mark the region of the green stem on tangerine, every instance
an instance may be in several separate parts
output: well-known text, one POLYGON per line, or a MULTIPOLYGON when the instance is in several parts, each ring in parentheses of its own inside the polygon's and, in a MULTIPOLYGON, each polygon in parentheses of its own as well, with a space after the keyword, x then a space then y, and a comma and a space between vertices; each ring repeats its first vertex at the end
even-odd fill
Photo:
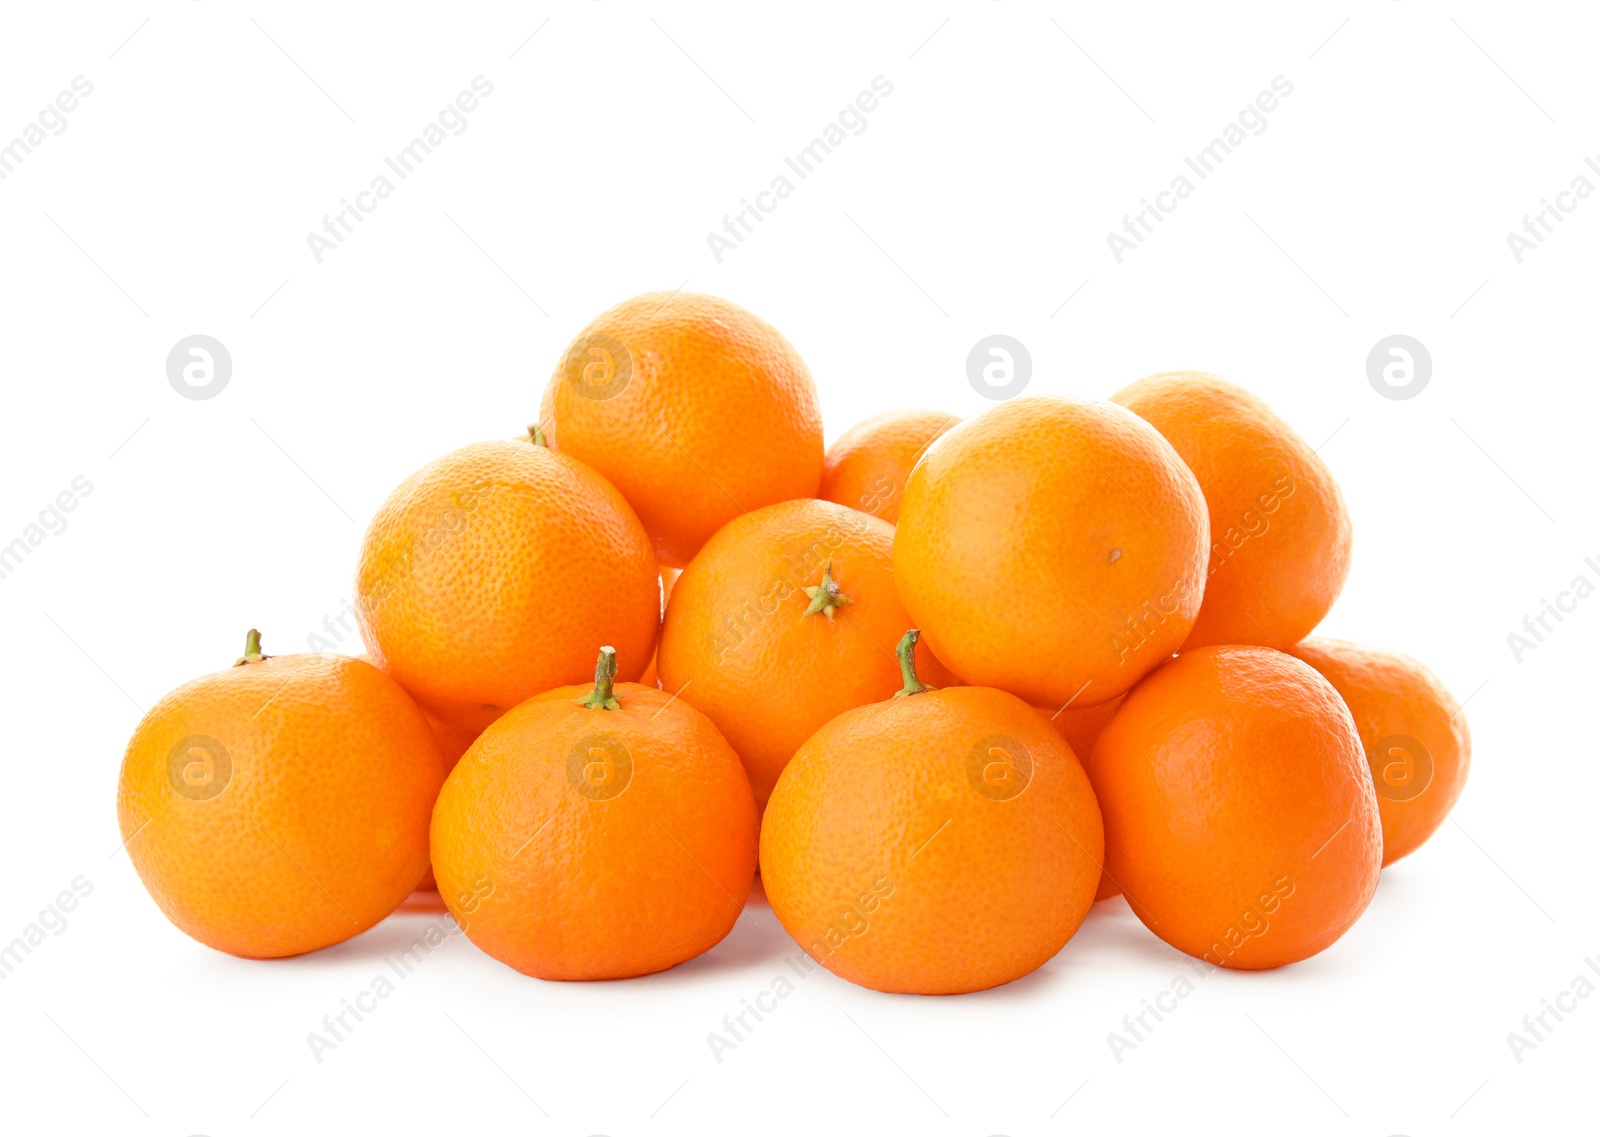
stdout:
POLYGON ((896 652, 905 686, 892 697, 901 698, 935 690, 937 689, 920 681, 915 671, 914 648, 920 636, 920 629, 909 629, 899 642, 896 652))
POLYGON ((616 652, 612 646, 604 646, 600 650, 596 665, 594 690, 577 702, 584 707, 597 710, 620 710, 620 704, 614 695, 613 684, 617 669, 616 652))
POLYGON ((266 658, 261 649, 261 633, 256 629, 251 628, 247 634, 244 654, 235 662, 234 666, 258 662, 266 658))
POLYGON ((810 604, 802 616, 807 617, 821 612, 832 622, 836 609, 854 602, 849 598, 843 595, 840 586, 832 577, 831 557, 825 563, 820 584, 803 589, 810 599, 810 604))
POLYGON ((544 447, 548 446, 547 440, 540 424, 535 423, 528 425, 526 434, 524 440, 529 442, 534 445, 544 447))

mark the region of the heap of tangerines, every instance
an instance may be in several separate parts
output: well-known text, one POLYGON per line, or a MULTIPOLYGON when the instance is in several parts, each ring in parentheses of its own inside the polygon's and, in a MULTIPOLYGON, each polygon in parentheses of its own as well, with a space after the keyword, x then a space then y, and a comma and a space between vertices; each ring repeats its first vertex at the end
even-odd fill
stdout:
POLYGON ((1338 487, 1315 452, 1253 395, 1208 373, 1151 375, 1103 401, 1020 397, 963 422, 931 411, 888 414, 857 425, 826 451, 813 381, 793 346, 761 319, 714 296, 651 294, 617 305, 582 330, 560 359, 525 438, 470 444, 413 473, 388 497, 367 531, 355 582, 365 657, 264 655, 253 631, 237 664, 176 689, 140 722, 123 761, 118 810, 131 860, 163 912, 196 940, 243 957, 280 957, 322 948, 372 927, 419 887, 433 887, 471 941, 516 970, 548 979, 617 979, 666 969, 714 947, 735 924, 759 871, 775 914, 803 948, 834 973, 877 990, 953 994, 1008 983, 1047 962, 1077 930, 1095 900, 1121 894, 1156 936, 1218 966, 1264 969, 1307 958, 1339 939, 1369 903, 1382 866, 1414 850, 1443 822, 1468 773, 1468 729, 1451 695, 1418 663, 1391 652, 1308 636, 1336 600, 1349 566, 1352 530, 1338 487))

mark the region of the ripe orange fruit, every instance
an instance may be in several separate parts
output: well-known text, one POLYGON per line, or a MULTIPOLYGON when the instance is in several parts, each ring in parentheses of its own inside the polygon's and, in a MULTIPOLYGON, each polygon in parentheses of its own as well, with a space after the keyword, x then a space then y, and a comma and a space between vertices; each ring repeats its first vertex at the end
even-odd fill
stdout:
POLYGON ((445 771, 444 760, 420 710, 397 684, 368 663, 332 654, 261 655, 259 635, 252 630, 239 663, 179 687, 150 709, 134 732, 123 761, 118 796, 119 823, 132 864, 159 907, 180 930, 215 949, 250 958, 285 957, 336 944, 373 926, 405 900, 428 866, 428 820, 445 771))
MULTIPOLYGON (((729 522, 702 549, 676 582, 663 627, 657 664, 664 689, 689 701, 715 723, 743 760, 758 802, 765 802, 786 762, 819 727, 843 711, 889 697, 901 685, 894 644, 909 620, 894 586, 891 552, 893 529, 886 522, 834 503, 811 499, 770 505, 729 522)), ((943 682, 946 672, 923 647, 920 653, 924 673, 943 682)))
MULTIPOLYGON (((1119 697, 1109 702, 1081 708, 1073 704, 1056 711, 1037 707, 1071 748, 1081 762, 1087 762, 1098 736, 1120 707, 1123 697, 1119 697)), ((1096 902, 1120 895, 1121 887, 1103 871, 1094 898, 1096 902)))
POLYGON ((1184 648, 1223 643, 1252 644, 1287 649, 1308 634, 1327 613, 1343 587, 1350 563, 1352 525, 1334 477, 1318 455, 1258 397, 1216 376, 1196 372, 1171 372, 1148 376, 1111 397, 1152 424, 1173 446, 1197 477, 1209 510, 1211 544, 1204 605, 1184 648))
POLYGON ((761 871, 768 900, 784 927, 818 963, 851 982, 888 992, 943 994, 986 989, 1027 975, 1054 956, 1079 927, 1093 900, 1103 848, 1101 820, 1091 788, 1075 756, 1039 714, 1016 697, 993 688, 967 687, 933 690, 918 682, 911 661, 914 631, 902 640, 899 651, 906 677, 903 696, 850 710, 827 723, 800 748, 779 779, 766 811, 761 834, 761 871))
POLYGON ((366 534, 356 580, 361 635, 374 660, 435 716, 475 733, 532 694, 584 679, 596 642, 615 645, 626 677, 637 677, 650 657, 659 622, 659 578, 649 539, 630 507, 607 481, 574 457, 526 441, 487 441, 463 447, 406 478, 379 509, 366 534))
POLYGON ((871 514, 893 525, 898 519, 906 481, 914 465, 928 446, 960 421, 957 417, 933 410, 911 410, 883 413, 857 424, 840 436, 826 452, 818 497, 871 514))
POLYGON ((937 657, 968 683, 999 687, 1040 706, 1091 705, 1111 700, 1172 654, 1188 634, 1201 604, 1208 533, 1204 500, 1193 475, 1154 427, 1113 404, 1039 397, 1012 400, 960 424, 930 446, 910 476, 894 540, 893 566, 901 598, 937 657))
POLYGON ((553 446, 586 462, 612 481, 638 512, 663 564, 683 567, 720 526, 740 514, 774 502, 816 496, 823 455, 822 425, 814 385, 804 361, 778 331, 741 307, 710 295, 656 292, 626 300, 591 321, 563 353, 543 397, 540 417, 553 446))
POLYGON ((1434 675, 1415 660, 1402 654, 1328 638, 1314 637, 1303 641, 1289 652, 1318 670, 1335 688, 1353 715, 1375 786, 1383 836, 1383 865, 1387 866, 1421 846, 1442 823, 1463 790, 1470 764, 1471 742, 1467 723, 1452 695, 1434 675))
POLYGON ((1377 883, 1382 848, 1378 808, 1355 725, 1334 688, 1312 668, 1289 655, 1258 647, 1214 646, 1183 653, 1135 687, 1100 735, 1086 767, 1104 813, 1107 871, 1122 886, 1133 910, 1156 935, 1180 950, 1219 966, 1252 969, 1273 967, 1311 957, 1337 940, 1366 908, 1377 883))
POLYGON ((607 647, 600 652, 594 685, 561 687, 525 701, 486 730, 449 776, 435 806, 431 831, 433 860, 441 896, 469 938, 491 956, 528 975, 565 980, 627 978, 667 969, 715 947, 733 926, 751 889, 755 869, 757 826, 755 804, 738 757, 703 714, 659 690, 632 683, 614 684, 617 654, 607 647))

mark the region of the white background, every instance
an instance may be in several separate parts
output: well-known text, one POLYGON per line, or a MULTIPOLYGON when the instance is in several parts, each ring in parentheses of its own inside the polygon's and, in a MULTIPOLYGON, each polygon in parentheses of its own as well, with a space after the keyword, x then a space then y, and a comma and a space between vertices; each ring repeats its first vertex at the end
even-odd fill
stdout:
POLYGON ((1095 11, 1078 5, 809 5, 779 14, 744 5, 266 6, 177 0, 139 5, 7 5, 0 27, 0 142, 20 131, 80 73, 95 89, 0 185, 5 414, 0 415, 0 545, 81 474, 94 490, 0 587, 0 672, 8 751, 0 811, 0 940, 10 941, 79 875, 94 891, 0 986, 0 1112, 8 1130, 234 1134, 449 1130, 575 1134, 737 1132, 1454 1134, 1571 1127, 1591 1106, 1600 998, 1589 998, 1519 1064, 1505 1038, 1600 955, 1595 879, 1597 599, 1589 599, 1518 662, 1506 636, 1600 556, 1594 501, 1596 197, 1517 264, 1505 237, 1600 154, 1596 24, 1585 8, 1384 2, 1095 11), (471 440, 514 435, 531 418, 557 352, 592 314, 639 291, 685 287, 733 298, 781 328, 814 370, 831 438, 865 415, 908 404, 980 412, 964 363, 977 339, 999 331, 1024 341, 1034 360, 1030 391, 1103 395, 1154 369, 1213 369, 1261 393, 1322 452, 1344 486, 1357 534, 1352 576, 1322 631, 1415 654, 1468 703, 1475 765, 1460 807, 1429 845, 1389 871, 1361 923, 1324 955, 1274 973, 1215 973, 1118 1063, 1106 1035, 1188 969, 1117 901, 1100 906, 1055 961, 1006 989, 954 998, 885 997, 817 971, 720 1064, 705 1037, 783 973, 796 948, 760 902, 710 954, 655 978, 585 986, 529 980, 454 938, 318 1064, 305 1040, 435 916, 399 916, 347 944, 289 962, 245 963, 200 947, 166 923, 118 849, 113 791, 123 746, 142 710, 177 683, 232 662, 250 625, 275 653, 295 650, 347 601, 363 523, 392 486, 421 463, 471 440), (1105 238, 1280 74, 1295 85, 1267 122, 1119 265, 1105 238), (480 73, 495 91, 343 244, 317 264, 305 239, 480 73), (880 74, 894 94, 720 264, 705 238, 880 74), (205 402, 179 397, 164 374, 168 349, 194 332, 218 337, 234 359, 230 385, 205 402), (1428 345, 1434 375, 1418 398, 1382 398, 1366 379, 1368 349, 1397 331, 1428 345))

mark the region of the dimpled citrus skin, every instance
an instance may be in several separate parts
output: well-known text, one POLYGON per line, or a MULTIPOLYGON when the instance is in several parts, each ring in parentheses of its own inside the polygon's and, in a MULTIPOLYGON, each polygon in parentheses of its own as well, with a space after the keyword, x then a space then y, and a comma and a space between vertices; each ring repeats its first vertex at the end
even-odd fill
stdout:
POLYGON ((1336 942, 1365 909, 1376 887, 1382 852, 1377 802, 1354 722, 1334 688, 1311 667, 1274 649, 1217 645, 1183 653, 1134 688, 1099 737, 1085 768, 1097 792, 1105 821, 1107 870, 1123 888, 1133 911, 1162 939, 1182 951, 1217 965, 1249 969, 1270 968, 1304 959, 1336 942))
MULTIPOLYGON (((367 663, 341 656, 300 654, 265 658, 202 677, 175 690, 150 709, 136 729, 124 758, 118 796, 119 823, 132 864, 159 907, 181 931, 218 950, 253 958, 290 956, 335 944, 371 927, 394 910, 420 880, 428 864, 428 825, 433 802, 445 775, 445 762, 420 710, 397 684, 367 663), (190 796, 174 785, 171 754, 191 736, 206 736, 223 745, 232 768, 192 769, 195 780, 223 779, 221 792, 209 798, 190 796)), ((182 767, 207 760, 183 749, 176 760, 182 767)))
MULTIPOLYGON (((677 693, 711 718, 743 760, 758 801, 765 803, 785 763, 818 728, 841 712, 889 697, 902 686, 894 648, 910 622, 894 586, 891 558, 892 529, 887 523, 835 503, 811 499, 775 504, 732 520, 709 541, 675 583, 662 632, 658 663, 663 690, 677 693), (832 621, 821 611, 807 615, 811 600, 805 588, 819 586, 825 566, 831 562, 830 576, 849 603, 836 609, 832 621)), ((951 677, 923 646, 918 648, 918 670, 927 682, 943 686, 951 677)))
POLYGON ((1093 793, 1076 758, 1043 718, 1019 699, 995 689, 961 687, 923 693, 854 709, 830 721, 803 746, 783 772, 767 807, 761 832, 761 869, 766 895, 783 926, 816 961, 851 982, 886 992, 945 994, 986 989, 1025 976, 1052 958, 1080 926, 1092 902, 1102 854, 1102 826, 1093 793), (969 756, 1001 737, 1020 743, 1032 760, 1032 778, 1020 794, 1004 801, 978 793, 968 773, 969 756))
POLYGON ((897 521, 907 479, 917 460, 931 443, 960 421, 956 416, 932 410, 891 411, 862 421, 842 434, 826 452, 818 497, 869 513, 893 525, 897 521))
POLYGON ((356 581, 361 637, 374 660, 431 712, 468 730, 480 730, 504 711, 539 692, 592 675, 596 644, 615 646, 622 678, 637 678, 649 662, 659 623, 659 578, 649 539, 628 504, 607 481, 575 458, 528 442, 488 441, 466 446, 428 465, 404 481, 380 507, 365 536, 356 581))
POLYGON ((811 374, 797 352, 777 330, 741 307, 716 297, 690 293, 653 292, 636 297, 603 312, 577 336, 559 361, 541 402, 541 421, 552 445, 591 464, 617 486, 639 514, 663 564, 682 568, 719 527, 737 515, 774 502, 816 496, 823 456, 822 422, 811 374), (632 369, 625 386, 615 379, 621 368, 632 369))
MULTIPOLYGON (((1122 696, 1109 702, 1081 708, 1073 704, 1059 711, 1037 708, 1068 744, 1080 761, 1086 761, 1100 733, 1115 714, 1122 701, 1122 696)), ((1120 895, 1121 887, 1102 871, 1095 895, 1096 902, 1120 895)))
POLYGON ((1467 722, 1453 696, 1434 675, 1414 659, 1399 653, 1329 638, 1312 637, 1295 646, 1289 653, 1309 664, 1331 682, 1352 712, 1378 793, 1378 807, 1382 823, 1384 866, 1416 850, 1437 830, 1461 794, 1470 768, 1471 742, 1467 722), (1406 746, 1395 746, 1396 736, 1405 736, 1423 745, 1430 765, 1422 791, 1413 791, 1424 770, 1406 746), (1391 743, 1380 754, 1379 742, 1391 743))
POLYGON ((1179 371, 1152 375, 1119 391, 1111 398, 1156 426, 1195 473, 1208 504, 1211 538, 1205 601, 1184 648, 1223 643, 1269 645, 1284 651, 1308 634, 1323 618, 1343 588, 1351 558, 1351 524, 1343 498, 1330 471, 1311 447, 1255 395, 1212 374, 1179 371))
POLYGON ((618 710, 595 710, 578 705, 590 686, 557 688, 526 701, 488 728, 452 771, 434 809, 431 849, 441 897, 466 933, 482 950, 520 972, 546 979, 579 980, 625 978, 667 969, 711 949, 731 930, 753 883, 758 825, 755 804, 739 759, 705 716, 660 690, 626 682, 615 686, 618 710), (606 738, 602 762, 620 746, 631 762, 631 776, 618 783, 619 762, 594 774, 603 794, 622 783, 614 797, 589 798, 579 792, 584 764, 597 735, 606 738), (579 766, 569 777, 569 757, 577 747, 579 766))
POLYGON ((1194 477, 1165 440, 1143 420, 1113 405, 1041 396, 1012 400, 958 425, 930 446, 911 474, 894 539, 894 572, 901 597, 935 655, 966 682, 1009 690, 1038 706, 1091 705, 1114 699, 1179 647, 1189 632, 1201 602, 1208 535, 1204 501, 1194 477))

